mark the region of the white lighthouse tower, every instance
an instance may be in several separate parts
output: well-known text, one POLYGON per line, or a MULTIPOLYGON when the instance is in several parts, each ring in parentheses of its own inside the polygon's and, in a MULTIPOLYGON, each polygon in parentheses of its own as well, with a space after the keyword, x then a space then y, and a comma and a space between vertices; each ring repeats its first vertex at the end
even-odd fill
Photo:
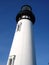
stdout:
POLYGON ((33 31, 33 27, 35 20, 34 14, 32 13, 32 9, 29 5, 26 5, 22 6, 22 7, 20 11, 17 15, 16 18, 17 24, 14 37, 11 48, 8 59, 7 64, 8 65, 36 65, 35 52, 34 48, 34 44, 33 31))

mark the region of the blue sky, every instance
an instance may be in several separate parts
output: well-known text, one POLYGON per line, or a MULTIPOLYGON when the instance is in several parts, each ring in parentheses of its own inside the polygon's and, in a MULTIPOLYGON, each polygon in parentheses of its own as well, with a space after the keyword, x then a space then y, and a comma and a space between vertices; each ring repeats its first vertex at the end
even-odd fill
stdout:
POLYGON ((6 65, 8 56, 12 42, 15 31, 16 26, 16 22, 15 18, 20 9, 22 5, 27 4, 28 4, 32 7, 32 11, 34 12, 36 19, 34 26, 34 40, 35 44, 36 56, 36 61, 37 65, 48 65, 49 59, 49 0, 0 0, 0 65, 6 65))

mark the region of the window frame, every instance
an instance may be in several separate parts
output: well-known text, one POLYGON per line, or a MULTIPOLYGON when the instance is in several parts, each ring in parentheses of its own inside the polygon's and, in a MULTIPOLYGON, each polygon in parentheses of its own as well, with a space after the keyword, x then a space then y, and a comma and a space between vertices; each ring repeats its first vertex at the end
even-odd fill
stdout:
POLYGON ((22 22, 19 22, 17 25, 17 31, 20 31, 21 30, 22 22))
POLYGON ((13 55, 11 56, 10 56, 8 61, 8 65, 14 65, 15 57, 17 56, 13 55), (11 62, 11 60, 12 60, 12 61, 11 62))

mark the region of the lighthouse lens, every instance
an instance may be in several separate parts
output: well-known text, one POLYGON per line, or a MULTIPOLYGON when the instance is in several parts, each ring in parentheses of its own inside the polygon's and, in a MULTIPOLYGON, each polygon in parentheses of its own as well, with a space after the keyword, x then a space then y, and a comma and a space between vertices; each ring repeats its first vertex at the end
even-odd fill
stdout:
POLYGON ((32 9, 30 6, 26 5, 24 5, 21 9, 22 11, 27 10, 31 11, 32 9))

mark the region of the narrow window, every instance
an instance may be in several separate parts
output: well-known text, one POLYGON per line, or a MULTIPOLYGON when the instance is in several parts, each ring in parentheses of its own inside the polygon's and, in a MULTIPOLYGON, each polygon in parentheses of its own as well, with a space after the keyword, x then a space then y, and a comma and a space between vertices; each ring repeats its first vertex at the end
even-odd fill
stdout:
POLYGON ((17 27, 17 31, 20 31, 21 29, 21 27, 22 23, 20 23, 22 22, 18 23, 17 27))
POLYGON ((9 59, 9 65, 13 64, 12 63, 12 59, 9 59))
POLYGON ((9 57, 9 61, 8 65, 14 65, 15 57, 15 55, 9 57))

